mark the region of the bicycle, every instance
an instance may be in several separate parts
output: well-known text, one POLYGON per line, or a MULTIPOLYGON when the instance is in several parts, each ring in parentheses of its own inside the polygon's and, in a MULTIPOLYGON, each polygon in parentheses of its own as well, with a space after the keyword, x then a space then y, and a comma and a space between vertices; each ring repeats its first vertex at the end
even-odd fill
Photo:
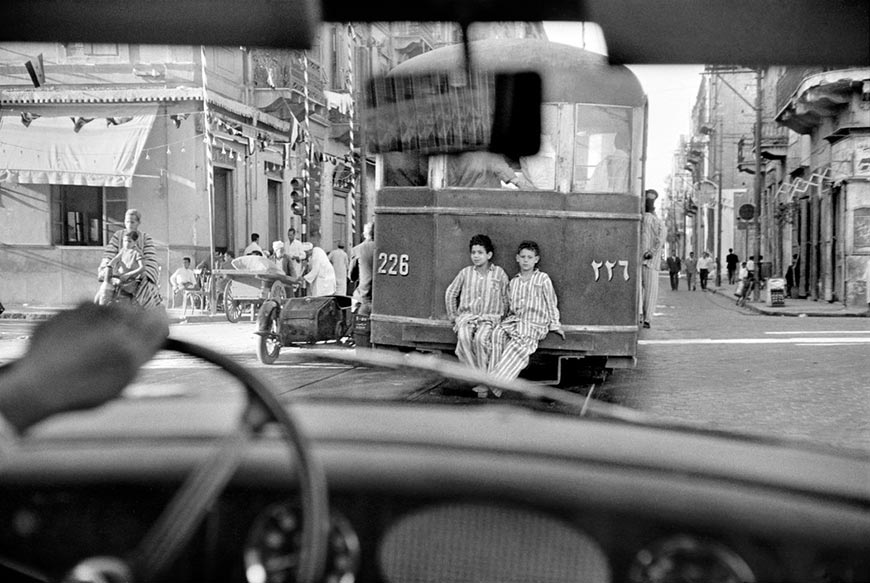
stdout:
POLYGON ((737 295, 737 300, 735 305, 742 307, 745 306, 747 297, 757 289, 760 294, 764 287, 764 282, 758 280, 750 275, 742 280, 742 286, 737 295))

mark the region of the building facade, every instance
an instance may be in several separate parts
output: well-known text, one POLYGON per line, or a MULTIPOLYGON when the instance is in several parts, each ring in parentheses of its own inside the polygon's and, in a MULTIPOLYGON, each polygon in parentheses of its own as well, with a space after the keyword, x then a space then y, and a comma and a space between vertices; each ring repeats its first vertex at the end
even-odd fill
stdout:
POLYGON ((783 170, 777 187, 771 209, 771 215, 787 226, 781 234, 783 252, 797 256, 800 269, 799 293, 804 297, 849 305, 866 305, 868 301, 868 279, 870 275, 870 68, 845 68, 833 70, 807 69, 780 69, 775 71, 776 122, 790 131, 783 170))
MULTIPOLYGON (((459 28, 449 23, 323 24, 310 51, 295 51, 240 47, 204 47, 106 44, 10 43, 0 44, 0 299, 9 304, 61 305, 91 300, 97 287, 96 274, 104 244, 122 224, 126 208, 136 208, 142 213, 142 229, 155 239, 162 262, 161 287, 168 294, 168 277, 189 255, 195 264, 224 249, 238 255, 256 232, 263 247, 285 238, 291 226, 305 239, 329 251, 340 244, 348 248, 360 241, 363 223, 373 220, 376 200, 375 159, 365 153, 365 129, 359 109, 365 81, 418 54, 461 40, 459 28), (36 81, 29 75, 28 62, 41 74, 36 81)), ((496 23, 473 29, 473 34, 506 37, 544 36, 542 26, 523 23, 496 23)))

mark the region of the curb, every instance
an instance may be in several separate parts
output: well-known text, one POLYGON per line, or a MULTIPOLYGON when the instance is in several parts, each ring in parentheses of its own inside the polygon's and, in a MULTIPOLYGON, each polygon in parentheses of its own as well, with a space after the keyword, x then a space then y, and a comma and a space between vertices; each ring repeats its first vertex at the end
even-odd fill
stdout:
MULTIPOLYGON (((827 318, 846 317, 870 317, 870 309, 866 310, 841 311, 837 312, 821 310, 806 310, 797 312, 781 311, 777 308, 761 303, 746 302, 742 307, 759 314, 767 316, 782 317, 823 317, 827 318)), ((716 294, 727 298, 733 303, 735 300, 734 295, 725 291, 720 291, 725 288, 718 288, 710 290, 716 294)))
MULTIPOLYGON (((0 320, 31 321, 44 321, 49 319, 61 311, 72 308, 72 306, 66 306, 62 307, 26 310, 8 309, 2 314, 0 314, 0 320)), ((217 314, 213 316, 206 314, 194 314, 185 316, 174 314, 167 310, 169 322, 170 324, 189 323, 187 324, 200 323, 206 323, 227 321, 223 314, 217 314)))

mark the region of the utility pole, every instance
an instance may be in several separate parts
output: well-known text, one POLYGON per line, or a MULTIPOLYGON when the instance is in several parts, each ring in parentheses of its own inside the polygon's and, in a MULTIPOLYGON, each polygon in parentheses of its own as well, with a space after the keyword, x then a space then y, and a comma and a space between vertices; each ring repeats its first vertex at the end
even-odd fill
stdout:
POLYGON ((723 179, 722 142, 723 138, 722 133, 722 121, 720 116, 718 122, 718 126, 715 138, 718 138, 717 160, 716 169, 718 186, 717 199, 717 229, 716 252, 716 288, 721 287, 721 276, 722 226, 722 199, 723 179))
MULTIPOLYGON (((761 195, 762 185, 761 162, 762 116, 763 95, 762 78, 763 72, 760 66, 756 71, 756 99, 755 112, 756 116, 755 127, 755 164, 754 187, 755 219, 755 230, 756 234, 755 247, 755 263, 756 271, 755 275, 757 283, 761 281, 762 266, 760 261, 761 253, 761 195)), ((759 285, 753 287, 753 300, 758 302, 760 294, 759 285)))

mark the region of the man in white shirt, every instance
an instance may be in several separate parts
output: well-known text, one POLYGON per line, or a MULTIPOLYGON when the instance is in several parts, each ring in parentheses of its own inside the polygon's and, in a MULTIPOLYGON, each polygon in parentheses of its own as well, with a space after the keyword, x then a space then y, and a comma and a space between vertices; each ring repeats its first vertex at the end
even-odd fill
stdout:
POLYGON ((251 243, 246 247, 244 251, 244 255, 254 255, 265 256, 263 250, 259 244, 259 233, 251 233, 251 243))
POLYGON ((710 256, 709 252, 704 252, 702 258, 698 260, 697 266, 699 271, 699 275, 701 287, 702 290, 706 290, 708 279, 714 264, 713 260, 710 256))
POLYGON ((343 244, 339 244, 336 249, 334 249, 327 255, 332 265, 335 272, 336 284, 336 289, 335 293, 339 295, 347 295, 347 280, 349 259, 343 244))
POLYGON ((186 289, 192 289, 196 287, 197 281, 195 272, 190 269, 191 260, 190 257, 183 257, 183 266, 175 270, 169 278, 173 294, 172 301, 173 307, 175 304, 175 296, 179 293, 186 289))
MULTIPOLYGON (((303 243, 296 238, 296 231, 293 227, 288 230, 288 244, 285 248, 285 252, 289 259, 289 264, 293 273, 287 275, 299 278, 302 274, 302 262, 306 257, 306 253, 303 247, 303 243)), ((302 294, 302 285, 297 290, 297 296, 302 294)))

